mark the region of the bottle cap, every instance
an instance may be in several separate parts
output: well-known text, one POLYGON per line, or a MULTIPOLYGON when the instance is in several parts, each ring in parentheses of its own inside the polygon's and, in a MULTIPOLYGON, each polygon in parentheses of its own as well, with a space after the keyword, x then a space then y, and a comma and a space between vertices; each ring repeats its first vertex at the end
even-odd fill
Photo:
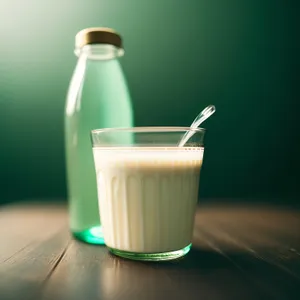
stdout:
POLYGON ((76 34, 75 41, 75 46, 77 49, 82 47, 88 44, 110 44, 115 46, 118 48, 122 48, 122 40, 120 35, 112 29, 111 28, 99 27, 96 27, 92 28, 87 28, 80 31, 76 34))

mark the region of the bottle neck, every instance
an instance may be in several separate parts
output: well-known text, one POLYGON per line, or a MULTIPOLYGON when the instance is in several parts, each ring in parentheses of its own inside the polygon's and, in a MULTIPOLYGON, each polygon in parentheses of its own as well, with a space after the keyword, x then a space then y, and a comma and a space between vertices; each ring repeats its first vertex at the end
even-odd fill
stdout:
POLYGON ((123 56, 125 50, 121 49, 109 44, 93 44, 91 45, 86 45, 83 47, 79 49, 75 49, 75 55, 79 57, 84 57, 85 59, 98 60, 108 60, 117 58, 123 56))

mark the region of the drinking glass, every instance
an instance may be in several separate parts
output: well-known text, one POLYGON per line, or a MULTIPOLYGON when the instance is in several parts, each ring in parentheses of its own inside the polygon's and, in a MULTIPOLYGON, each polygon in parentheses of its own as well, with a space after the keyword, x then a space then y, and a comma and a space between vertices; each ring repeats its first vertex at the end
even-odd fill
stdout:
POLYGON ((197 202, 200 171, 202 164, 204 150, 203 143, 205 129, 200 128, 194 129, 187 127, 135 127, 131 128, 110 128, 91 131, 94 161, 97 179, 97 186, 100 216, 102 223, 105 243, 113 254, 130 259, 141 260, 171 260, 182 256, 190 252, 195 213, 197 202), (181 139, 187 131, 195 132, 183 147, 178 146, 181 139))

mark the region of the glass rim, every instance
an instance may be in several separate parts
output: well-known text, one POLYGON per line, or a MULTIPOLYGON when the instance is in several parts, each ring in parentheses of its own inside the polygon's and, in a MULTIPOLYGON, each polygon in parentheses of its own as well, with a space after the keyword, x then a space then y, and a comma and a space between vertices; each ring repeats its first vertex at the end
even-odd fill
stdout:
POLYGON ((136 127, 127 127, 111 128, 107 128, 97 129, 91 130, 91 134, 105 133, 114 132, 126 132, 147 133, 155 133, 159 132, 164 133, 178 132, 182 132, 191 131, 197 133, 203 133, 207 130, 204 128, 199 127, 197 128, 188 127, 174 126, 144 126, 138 127, 140 126, 136 127))

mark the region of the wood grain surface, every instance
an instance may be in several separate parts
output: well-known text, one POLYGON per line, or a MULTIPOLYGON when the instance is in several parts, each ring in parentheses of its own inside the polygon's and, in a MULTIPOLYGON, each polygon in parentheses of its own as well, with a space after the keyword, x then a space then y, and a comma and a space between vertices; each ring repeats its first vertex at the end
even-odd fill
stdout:
POLYGON ((73 300, 82 299, 120 299, 124 300, 149 299, 300 299, 300 211, 283 208, 275 208, 264 206, 251 206, 235 205, 227 206, 215 205, 199 207, 196 216, 192 251, 185 257, 175 261, 160 263, 136 262, 123 259, 111 255, 104 246, 93 246, 74 240, 68 232, 67 211, 65 205, 51 204, 28 203, 0 207, 0 300, 41 299, 73 300))

